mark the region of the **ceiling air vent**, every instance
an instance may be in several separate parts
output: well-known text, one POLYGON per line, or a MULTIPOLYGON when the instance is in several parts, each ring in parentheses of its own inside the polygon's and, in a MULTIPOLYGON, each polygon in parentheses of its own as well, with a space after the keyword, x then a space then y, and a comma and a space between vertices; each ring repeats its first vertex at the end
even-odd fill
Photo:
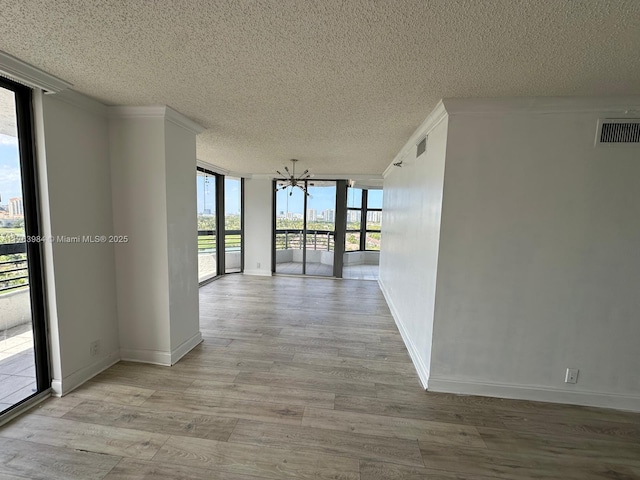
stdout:
POLYGON ((425 136, 417 145, 416 157, 418 157, 426 151, 426 147, 427 139, 425 136))
POLYGON ((640 145, 640 119, 607 119, 599 122, 598 129, 597 144, 636 144, 640 145))

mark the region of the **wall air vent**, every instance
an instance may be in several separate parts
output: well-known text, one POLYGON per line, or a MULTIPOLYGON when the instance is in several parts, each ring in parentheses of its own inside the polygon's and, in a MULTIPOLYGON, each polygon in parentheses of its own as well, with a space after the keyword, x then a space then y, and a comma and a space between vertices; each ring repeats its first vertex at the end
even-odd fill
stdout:
POLYGON ((628 145, 633 144, 640 145, 640 119, 605 119, 599 121, 596 142, 598 144, 609 144, 628 145))
POLYGON ((427 137, 424 137, 417 145, 416 155, 416 159, 418 157, 426 151, 426 149, 427 137))

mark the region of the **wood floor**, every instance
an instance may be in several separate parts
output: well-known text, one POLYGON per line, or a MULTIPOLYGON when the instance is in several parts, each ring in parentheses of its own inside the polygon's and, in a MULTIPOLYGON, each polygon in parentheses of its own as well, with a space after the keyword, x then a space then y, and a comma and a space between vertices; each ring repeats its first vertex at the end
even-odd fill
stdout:
POLYGON ((206 340, 172 368, 121 362, 62 399, 52 399, 0 429, 0 480, 20 478, 39 479, 204 479, 237 480, 277 479, 406 480, 429 479, 640 479, 640 415, 610 410, 422 392, 406 351, 376 282, 283 277, 263 278, 232 275, 201 288, 201 327, 206 340))

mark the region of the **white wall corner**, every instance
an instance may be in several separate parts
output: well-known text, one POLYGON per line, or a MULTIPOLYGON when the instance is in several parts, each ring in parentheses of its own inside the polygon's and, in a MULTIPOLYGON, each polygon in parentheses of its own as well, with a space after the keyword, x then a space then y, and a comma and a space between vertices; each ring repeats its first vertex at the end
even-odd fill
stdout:
POLYGON ((92 363, 61 379, 53 379, 51 385, 54 396, 64 396, 110 367, 120 361, 120 352, 117 350, 108 355, 92 363))
POLYGON ((139 349, 120 349, 120 356, 122 361, 127 361, 141 363, 146 363, 164 366, 171 366, 171 359, 172 355, 170 351, 147 350, 139 349))
POLYGON ((422 385, 425 390, 428 388, 430 377, 429 371, 419 351, 415 346, 406 330, 398 311, 395 306, 382 280, 379 277, 378 283, 396 324, 407 349, 415 369, 422 385))
POLYGON ((171 365, 175 364, 183 357, 199 344, 203 341, 203 339, 200 331, 199 331, 191 337, 176 348, 171 352, 171 365))
POLYGON ((448 112, 442 99, 440 100, 436 106, 420 126, 416 129, 407 142, 384 171, 381 177, 386 178, 394 168, 394 163, 397 163, 407 158, 415 158, 415 149, 422 138, 426 136, 442 121, 447 117, 448 112), (414 157, 409 156, 413 153, 414 157))

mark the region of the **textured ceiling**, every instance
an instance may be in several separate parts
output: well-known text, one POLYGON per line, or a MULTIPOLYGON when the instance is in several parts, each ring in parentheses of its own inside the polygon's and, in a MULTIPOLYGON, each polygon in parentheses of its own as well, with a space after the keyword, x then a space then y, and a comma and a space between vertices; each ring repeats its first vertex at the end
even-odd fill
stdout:
POLYGON ((12 137, 17 137, 17 132, 14 93, 7 90, 0 90, 0 134, 12 137))
POLYGON ((380 174, 441 97, 640 94, 640 0, 509 0, 461 1, 395 0, 381 1, 347 0, 211 0, 101 0, 0 0, 0 49, 74 84, 74 88, 106 103, 132 105, 167 104, 208 128, 198 136, 198 158, 223 168, 242 173, 271 173, 293 157, 300 158, 300 168, 311 168, 314 173, 343 173, 380 174))

